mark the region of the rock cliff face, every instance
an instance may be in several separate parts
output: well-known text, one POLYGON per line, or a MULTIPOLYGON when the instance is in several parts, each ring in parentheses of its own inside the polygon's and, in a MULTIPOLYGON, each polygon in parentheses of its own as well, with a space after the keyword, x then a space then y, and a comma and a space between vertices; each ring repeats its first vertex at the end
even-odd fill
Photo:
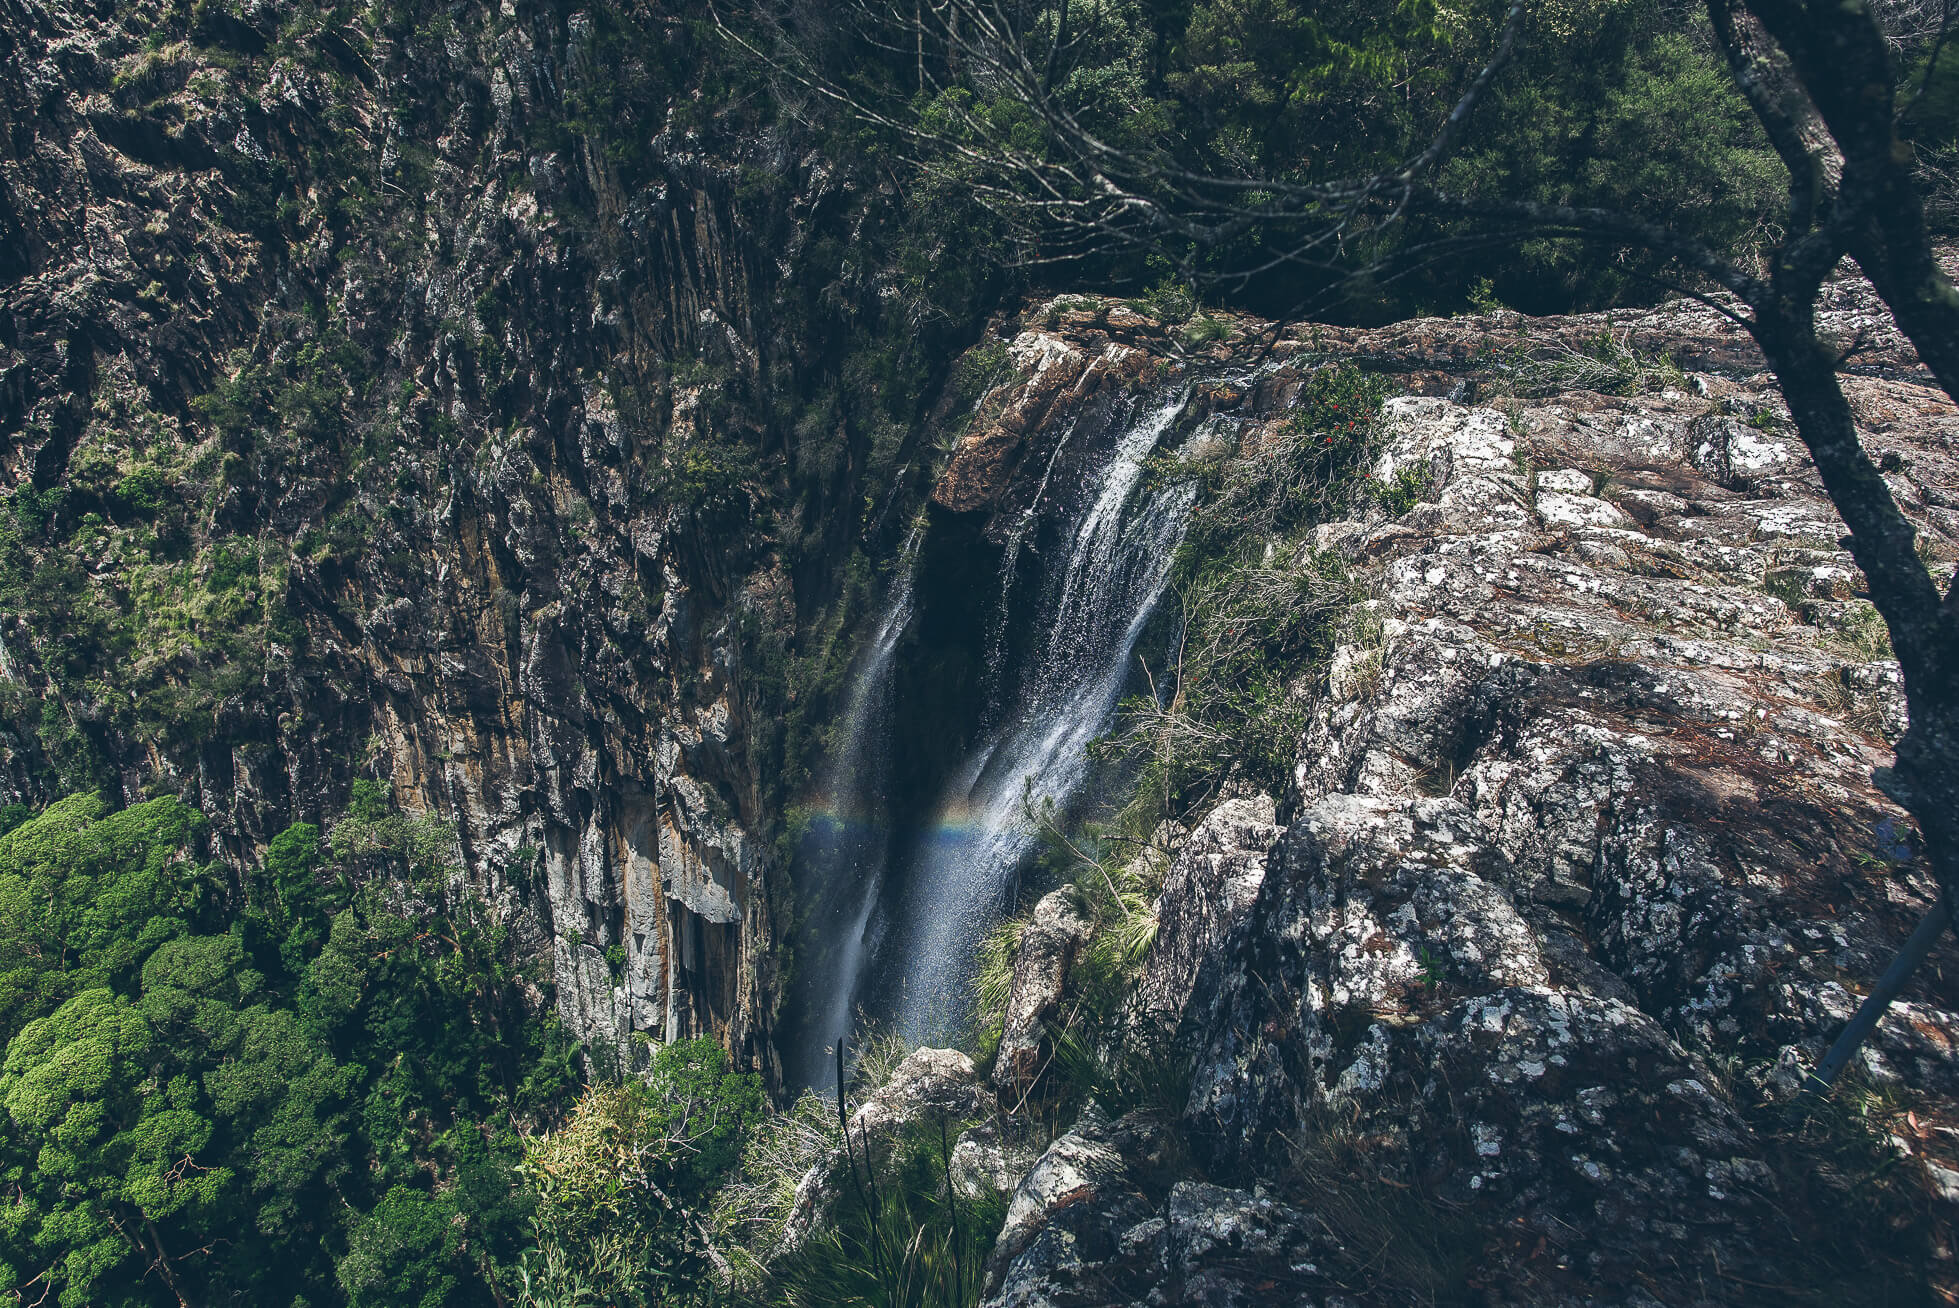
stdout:
MULTIPOLYGON (((1131 1018, 1174 1035, 1192 1079, 1173 1116, 1085 1114, 1021 1180, 989 1271, 989 1304, 1335 1302, 1355 1288, 1427 1297, 1460 1280, 1466 1259, 1504 1301, 1746 1302, 1802 1279, 1802 1248, 1827 1245, 1839 1202, 1783 1170, 1754 1106, 1792 1091, 1797 1068, 1816 1059, 1935 894, 1902 812, 1871 784, 1903 722, 1896 678, 1835 516, 1760 365, 1713 313, 1676 306, 1628 318, 1431 320, 1374 332, 1237 324, 1217 359, 1269 346, 1274 361, 1252 386, 1211 399, 1250 417, 1242 458, 1311 368, 1343 360, 1397 373, 1414 393, 1386 404, 1372 477, 1407 498, 1316 529, 1312 546, 1345 559, 1364 580, 1367 638, 1338 646, 1314 685, 1288 791, 1229 799, 1178 844, 1131 1018), (1417 1231, 1392 1215, 1422 1195, 1417 1231)), ((1862 343, 1845 367, 1866 442, 1937 567, 1959 557, 1959 413, 1884 332, 1858 283, 1834 287, 1830 315, 1862 343)), ((1927 1195, 1951 1172, 1959 1091, 1959 955, 1949 937, 1864 1053, 1862 1075, 1917 1105, 1894 1145, 1927 1195)), ((1110 350, 1115 313, 1064 312, 1014 346, 1032 400, 1061 360, 1110 350)), ((1013 496, 1012 410, 959 451, 940 497, 1013 496)), ((1035 917, 1032 967, 1055 995, 1053 946, 1035 917)), ((1166 336, 1134 342, 1175 368, 1189 360, 1166 336)))
MULTIPOLYGON (((605 6, 385 4, 357 19, 279 5, 115 6, 19 0, 0 19, 0 476, 13 493, 5 645, 5 798, 41 802, 58 789, 178 790, 213 817, 219 854, 241 868, 289 821, 331 819, 356 775, 386 778, 401 804, 454 819, 463 865, 518 935, 576 1034, 603 1047, 711 1030, 765 1062, 785 901, 774 851, 784 759, 785 665, 821 663, 847 554, 905 517, 904 440, 879 404, 903 406, 896 388, 839 384, 839 368, 910 365, 872 351, 882 332, 905 336, 904 302, 847 243, 875 251, 881 200, 773 125, 702 108, 701 84, 728 75, 725 49, 683 14, 616 24, 605 6)), ((820 678, 803 709, 821 717, 820 678)))
MULTIPOLYGON (((1432 1294, 1463 1258, 1500 1259, 1514 1299, 1743 1300, 1786 1284, 1826 1199, 1793 1191, 1751 1106, 1788 1090, 1931 899, 1902 814, 1870 782, 1903 722, 1895 672, 1834 516, 1745 337, 1712 312, 1676 306, 1616 318, 1427 320, 1371 331, 1226 320, 1223 340, 1197 346, 1128 308, 1067 300, 1033 308, 1008 334, 1004 373, 929 487, 926 434, 953 419, 947 340, 914 327, 880 252, 887 199, 777 125, 701 107, 719 56, 682 14, 616 30, 605 6, 390 4, 351 24, 271 4, 149 7, 0 1, 0 583, 0 799, 40 803, 67 789, 181 793, 213 818, 217 855, 242 870, 287 822, 331 819, 360 775, 455 823, 460 864, 501 916, 577 1036, 630 1058, 640 1042, 709 1031, 768 1066, 792 896, 779 853, 784 803, 836 698, 872 575, 930 497, 921 580, 957 553, 982 582, 1060 464, 1111 438, 1118 399, 1186 379, 1185 443, 1220 461, 1254 459, 1315 368, 1340 362, 1399 377, 1370 475, 1398 495, 1313 537, 1365 583, 1364 621, 1300 692, 1306 727, 1281 794, 1232 793, 1175 838, 1129 1024, 1158 1033, 1191 1080, 1172 1113, 1083 1113, 1037 1157, 997 1124, 961 1138, 961 1183, 1017 1186, 988 1275, 995 1304, 1336 1299, 1409 1193, 1458 1221, 1425 1253, 1375 1267, 1386 1289, 1432 1294)), ((1959 556, 1959 417, 1853 281, 1825 306, 1868 445, 1940 567, 1959 556)), ((1864 1076, 1917 1097, 1897 1149, 1959 1195, 1959 956, 1948 941, 1865 1051, 1864 1076)), ((1028 934, 990 1092, 1026 1100, 1087 927, 1053 899, 1028 934)), ((895 1130, 911 1098, 965 1117, 990 1089, 962 1055, 922 1056, 859 1127, 895 1130)), ((973 593, 918 597, 952 655, 915 675, 980 677, 973 593)))

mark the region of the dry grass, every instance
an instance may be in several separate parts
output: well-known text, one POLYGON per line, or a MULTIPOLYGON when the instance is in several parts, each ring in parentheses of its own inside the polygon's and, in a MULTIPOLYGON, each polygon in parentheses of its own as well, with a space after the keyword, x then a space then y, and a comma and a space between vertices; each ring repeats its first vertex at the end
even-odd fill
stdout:
POLYGON ((1490 394, 1537 398, 1582 391, 1608 395, 1631 395, 1684 385, 1682 370, 1670 360, 1636 351, 1625 336, 1614 337, 1608 330, 1579 347, 1559 340, 1527 349, 1519 348, 1498 364, 1495 378, 1487 384, 1490 394))
POLYGON ((806 1091, 787 1111, 771 1114, 752 1132, 743 1150, 741 1163, 715 1197, 711 1224, 733 1270, 733 1290, 738 1294, 760 1287, 766 1278, 768 1261, 779 1247, 802 1180, 842 1139, 833 1104, 806 1091))

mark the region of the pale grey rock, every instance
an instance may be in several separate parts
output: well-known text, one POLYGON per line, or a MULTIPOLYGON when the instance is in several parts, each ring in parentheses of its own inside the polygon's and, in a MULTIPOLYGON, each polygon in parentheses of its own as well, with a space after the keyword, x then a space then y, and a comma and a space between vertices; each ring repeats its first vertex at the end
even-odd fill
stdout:
MULTIPOLYGON (((913 1050, 848 1116, 849 1150, 835 1146, 800 1179, 777 1253, 785 1253, 801 1245, 813 1231, 829 1224, 851 1186, 848 1169, 880 1171, 888 1165, 904 1131, 922 1123, 944 1128, 948 1140, 961 1140, 967 1127, 988 1112, 988 1097, 970 1057, 954 1049, 921 1048, 913 1050)), ((973 1182, 990 1181, 1016 1155, 999 1144, 977 1136, 967 1155, 973 1169, 965 1175, 973 1182)))
POLYGON ((1551 469, 1538 472, 1535 477, 1535 485, 1538 493, 1556 492, 1570 495, 1589 496, 1593 493, 1593 478, 1591 474, 1575 469, 1551 469))
POLYGON ((1059 1005, 1077 949, 1089 934, 1090 925, 1075 906, 1070 891, 1057 889, 1041 899, 1020 935, 992 1080, 1005 1103, 1021 1102, 1033 1089, 1041 1070, 1045 1025, 1059 1005))
POLYGON ((1321 1266, 1333 1244, 1312 1216, 1260 1193, 1185 1180, 1165 1183, 1151 1160, 1151 1145, 1161 1128, 1134 1116, 1112 1123, 1092 1103, 1070 1131, 1055 1141, 1016 1191, 1004 1229, 987 1263, 983 1308, 1087 1308, 1109 1304, 1237 1306, 1325 1302, 1332 1283, 1321 1266))
POLYGON ((1132 1023, 1149 1038, 1175 1031, 1200 969, 1249 910, 1264 878, 1267 855, 1280 833, 1270 796, 1260 794, 1223 801, 1195 827, 1178 851, 1166 875, 1156 906, 1156 933, 1146 957, 1131 1011, 1132 1023))
POLYGON ((969 1201, 990 1194, 1011 1195, 1041 1157, 1043 1149, 1032 1124, 1008 1117, 980 1123, 961 1132, 954 1143, 950 1161, 951 1181, 956 1191, 969 1201))

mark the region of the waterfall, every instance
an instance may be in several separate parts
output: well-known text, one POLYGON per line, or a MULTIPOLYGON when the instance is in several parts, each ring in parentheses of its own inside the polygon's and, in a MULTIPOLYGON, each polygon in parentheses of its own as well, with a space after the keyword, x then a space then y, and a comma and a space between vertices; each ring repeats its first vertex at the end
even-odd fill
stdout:
POLYGON ((826 1088, 835 1072, 828 1052, 852 1030, 859 1005, 916 1043, 952 1038, 967 1012, 978 944, 1013 904, 1017 875, 1038 837, 1027 806, 1068 806, 1090 778, 1089 744, 1108 730, 1133 665, 1134 649, 1165 589, 1197 490, 1187 479, 1162 488, 1146 485, 1145 470, 1186 409, 1187 391, 1145 400, 1115 421, 1113 445, 1069 450, 1078 437, 1072 422, 1046 460, 1033 502, 1010 530, 999 572, 1000 598, 929 594, 935 604, 985 603, 994 616, 963 638, 985 662, 974 683, 969 743, 925 741, 911 712, 914 668, 900 666, 899 650, 939 629, 912 593, 919 533, 907 540, 902 565, 848 682, 833 744, 819 779, 815 815, 798 847, 796 877, 800 905, 794 989, 777 1032, 791 1083, 826 1088), (945 758, 944 746, 958 749, 941 773, 895 775, 894 758, 945 758))
POLYGON ((802 1008, 800 1027, 786 1051, 792 1081, 822 1087, 835 1078, 828 1051, 848 1030, 864 963, 875 948, 875 917, 889 844, 888 759, 894 656, 913 612, 913 566, 919 533, 915 528, 904 545, 890 597, 849 680, 842 712, 842 734, 826 761, 819 791, 821 802, 799 850, 799 887, 809 906, 801 933, 804 961, 797 992, 802 1008))
POLYGON ((1010 903, 1015 874, 1036 840, 1025 806, 1069 802, 1088 775, 1088 746, 1111 722, 1137 640, 1162 594, 1196 491, 1188 485, 1139 494, 1146 461, 1172 427, 1186 400, 1180 393, 1129 423, 1110 456, 1093 497, 1073 524, 1063 568, 1044 577, 1037 647, 1022 675, 998 689, 980 742, 945 792, 933 821, 910 858, 907 892, 891 923, 893 1007, 899 1029, 911 1040, 946 1039, 963 1015, 976 945, 1010 903))

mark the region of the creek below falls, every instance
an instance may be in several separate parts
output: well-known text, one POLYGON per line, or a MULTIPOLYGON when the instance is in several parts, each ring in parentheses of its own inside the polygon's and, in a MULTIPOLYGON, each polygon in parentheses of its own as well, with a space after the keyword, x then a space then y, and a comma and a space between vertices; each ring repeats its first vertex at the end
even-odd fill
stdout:
POLYGON ((1149 477, 1149 460, 1196 447, 1194 434, 1229 419, 1189 420, 1190 385, 1184 382, 1081 407, 1038 453, 1038 466, 1020 469, 1020 498, 981 513, 953 514, 935 506, 907 541, 854 665, 793 868, 799 906, 794 974, 777 1034, 792 1084, 834 1085, 836 1042, 866 1026, 895 1030, 912 1043, 946 1043, 957 1036, 968 1013, 978 946, 1018 899, 1019 877, 1038 840, 1028 805, 1069 812, 1101 787, 1087 747, 1112 726, 1123 691, 1147 687, 1137 645, 1152 628, 1197 491, 1189 479, 1149 477))

